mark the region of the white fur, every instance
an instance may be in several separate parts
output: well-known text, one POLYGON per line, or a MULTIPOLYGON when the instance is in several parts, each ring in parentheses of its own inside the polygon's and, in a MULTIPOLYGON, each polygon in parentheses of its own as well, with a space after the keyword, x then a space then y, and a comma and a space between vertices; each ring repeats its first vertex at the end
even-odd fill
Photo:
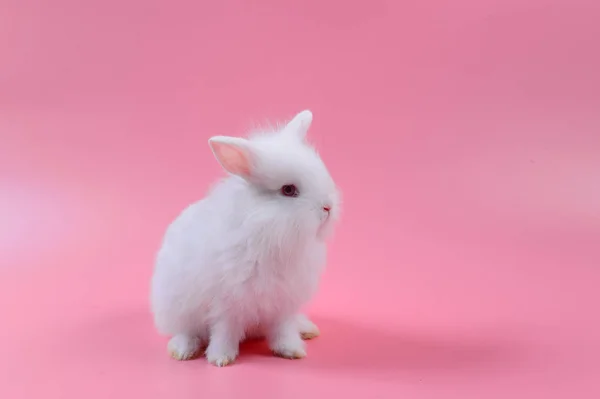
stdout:
POLYGON ((172 336, 168 349, 174 358, 182 360, 192 358, 207 343, 206 356, 213 365, 224 366, 234 361, 238 353, 239 342, 249 336, 266 336, 270 347, 276 354, 288 358, 302 358, 306 353, 302 338, 318 336, 319 330, 299 310, 315 293, 326 256, 325 240, 332 232, 332 227, 339 214, 339 192, 317 152, 303 140, 312 120, 311 111, 303 111, 279 131, 259 134, 248 138, 214 137, 208 140, 215 157, 231 175, 218 183, 204 199, 191 205, 169 226, 158 254, 151 289, 151 304, 156 326, 160 333, 172 336), (294 198, 281 195, 281 186, 295 184, 300 194, 294 198))

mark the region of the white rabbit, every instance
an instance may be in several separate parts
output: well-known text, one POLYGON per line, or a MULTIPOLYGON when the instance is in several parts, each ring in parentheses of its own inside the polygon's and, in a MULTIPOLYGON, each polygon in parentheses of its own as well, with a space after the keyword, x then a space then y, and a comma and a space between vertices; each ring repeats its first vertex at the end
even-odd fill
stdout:
POLYGON ((312 121, 312 113, 308 110, 300 113, 278 131, 259 134, 247 139, 221 136, 209 138, 209 144, 216 158, 230 176, 218 183, 204 199, 191 205, 169 226, 158 254, 151 286, 151 305, 156 326, 160 333, 171 336, 167 349, 173 358, 183 360, 194 358, 206 344, 207 361, 217 366, 226 366, 237 358, 240 341, 251 335, 266 336, 270 348, 276 355, 291 359, 304 358, 306 354, 303 340, 319 335, 319 329, 298 310, 314 295, 325 262, 326 252, 325 240, 331 233, 339 212, 339 192, 327 169, 315 150, 305 142, 305 135, 312 121))

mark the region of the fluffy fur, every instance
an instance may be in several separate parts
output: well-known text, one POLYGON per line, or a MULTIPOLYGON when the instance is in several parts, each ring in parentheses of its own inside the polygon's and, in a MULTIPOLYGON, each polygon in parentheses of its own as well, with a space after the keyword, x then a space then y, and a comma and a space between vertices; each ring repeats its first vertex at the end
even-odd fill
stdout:
POLYGON ((207 197, 185 209, 168 228, 157 257, 151 288, 151 304, 156 327, 160 333, 171 336, 168 347, 171 356, 180 360, 192 359, 207 345, 205 354, 209 362, 217 366, 225 366, 237 358, 240 341, 250 336, 266 336, 272 352, 286 358, 303 358, 306 354, 303 339, 315 338, 320 332, 298 309, 314 295, 325 262, 326 250, 325 240, 331 233, 339 212, 339 193, 327 169, 315 150, 304 139, 312 120, 311 111, 303 111, 278 131, 255 135, 247 139, 221 136, 210 138, 209 144, 216 158, 229 175, 212 189, 207 197), (299 194, 293 197, 283 195, 281 186, 294 184, 299 194))

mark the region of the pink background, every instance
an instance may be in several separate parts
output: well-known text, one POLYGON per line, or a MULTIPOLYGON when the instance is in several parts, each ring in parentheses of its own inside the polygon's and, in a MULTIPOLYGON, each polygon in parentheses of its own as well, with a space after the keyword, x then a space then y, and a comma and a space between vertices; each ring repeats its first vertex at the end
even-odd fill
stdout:
POLYGON ((597 0, 303 0, 220 1, 114 0, 0 0, 0 339, 0 398, 196 398, 200 397, 301 398, 599 398, 600 392, 600 7, 597 0), (243 346, 241 359, 232 367, 218 370, 201 360, 177 363, 166 356, 166 341, 155 333, 148 310, 148 288, 154 254, 166 226, 183 207, 202 196, 209 184, 222 174, 207 145, 209 135, 238 134, 267 121, 283 120, 308 107, 316 117, 310 134, 345 194, 344 214, 331 249, 330 263, 320 293, 308 311, 321 326, 322 336, 309 344, 309 358, 293 362, 270 357, 264 343, 243 346))

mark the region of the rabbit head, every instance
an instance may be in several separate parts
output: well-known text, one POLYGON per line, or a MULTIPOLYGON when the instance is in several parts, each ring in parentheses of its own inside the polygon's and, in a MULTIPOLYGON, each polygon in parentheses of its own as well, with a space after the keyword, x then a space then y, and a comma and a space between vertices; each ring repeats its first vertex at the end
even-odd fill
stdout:
POLYGON ((216 136, 209 139, 209 144, 216 158, 226 171, 246 181, 252 208, 251 213, 255 219, 259 219, 275 228, 292 230, 301 235, 315 235, 323 240, 331 234, 333 224, 338 218, 340 210, 340 194, 324 163, 314 148, 307 143, 305 138, 312 121, 312 113, 307 110, 298 114, 282 128, 274 132, 264 133, 247 138, 216 136))

